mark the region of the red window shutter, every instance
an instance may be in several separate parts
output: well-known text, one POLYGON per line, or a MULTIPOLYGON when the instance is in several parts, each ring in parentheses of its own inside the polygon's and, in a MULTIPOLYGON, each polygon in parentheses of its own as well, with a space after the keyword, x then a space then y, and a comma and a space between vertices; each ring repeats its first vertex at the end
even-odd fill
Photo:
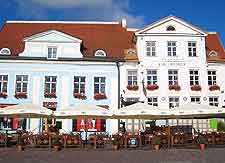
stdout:
POLYGON ((77 131, 80 131, 81 127, 82 129, 81 124, 81 119, 77 119, 76 123, 77 121, 77 131))
POLYGON ((18 120, 18 118, 14 118, 13 121, 13 127, 11 127, 15 130, 18 129, 19 118, 18 120))
POLYGON ((96 127, 97 131, 101 131, 101 119, 96 119, 96 127))

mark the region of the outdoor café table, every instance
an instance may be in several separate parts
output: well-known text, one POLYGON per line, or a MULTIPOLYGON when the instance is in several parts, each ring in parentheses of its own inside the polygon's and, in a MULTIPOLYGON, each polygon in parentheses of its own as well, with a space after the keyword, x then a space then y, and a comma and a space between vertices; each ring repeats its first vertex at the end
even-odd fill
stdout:
POLYGON ((126 149, 128 146, 131 147, 138 147, 136 146, 141 147, 142 142, 141 135, 132 134, 129 134, 125 135, 125 145, 124 143, 126 149))

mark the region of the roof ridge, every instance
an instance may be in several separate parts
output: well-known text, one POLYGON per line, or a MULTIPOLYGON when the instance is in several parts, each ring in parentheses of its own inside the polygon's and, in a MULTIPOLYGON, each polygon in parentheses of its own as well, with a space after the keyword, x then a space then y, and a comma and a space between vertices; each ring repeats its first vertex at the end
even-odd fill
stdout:
POLYGON ((6 21, 6 23, 29 23, 34 24, 32 23, 41 24, 45 24, 43 23, 50 24, 120 24, 120 22, 115 22, 117 21, 112 22, 102 21, 25 21, 13 20, 9 20, 11 21, 6 21))

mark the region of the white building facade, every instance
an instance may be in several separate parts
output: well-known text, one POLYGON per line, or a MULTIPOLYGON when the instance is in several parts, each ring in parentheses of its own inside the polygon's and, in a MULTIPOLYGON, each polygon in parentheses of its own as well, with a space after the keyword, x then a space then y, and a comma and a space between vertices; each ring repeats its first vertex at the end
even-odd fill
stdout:
MULTIPOLYGON (((222 107, 224 104, 225 97, 224 93, 225 83, 224 84, 225 64, 222 62, 218 63, 218 60, 211 64, 208 58, 207 45, 206 40, 208 33, 184 21, 173 16, 169 16, 141 29, 135 31, 138 60, 136 61, 124 63, 121 68, 121 91, 126 102, 127 101, 141 101, 162 108, 168 108, 177 107, 183 104, 192 102, 222 107)), ((193 125, 196 129, 205 130, 210 130, 210 120, 182 120, 170 120, 168 121, 158 121, 158 125, 193 125)), ((136 131, 144 126, 142 120, 126 120, 126 129, 136 131)))

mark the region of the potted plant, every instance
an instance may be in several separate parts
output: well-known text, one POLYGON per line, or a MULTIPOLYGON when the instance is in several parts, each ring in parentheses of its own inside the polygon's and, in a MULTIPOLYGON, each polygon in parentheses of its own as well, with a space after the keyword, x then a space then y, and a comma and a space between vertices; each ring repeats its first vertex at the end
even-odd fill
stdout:
POLYGON ((207 143, 206 139, 202 136, 199 136, 197 141, 199 145, 201 151, 204 151, 205 150, 205 146, 207 143))
POLYGON ((25 144, 21 138, 19 138, 16 146, 17 146, 17 150, 20 151, 24 151, 25 149, 25 144))
POLYGON ((161 141, 159 137, 154 137, 152 143, 155 150, 158 151, 160 148, 161 141))
POLYGON ((54 138, 52 143, 53 147, 53 151, 57 152, 58 151, 61 149, 61 144, 59 140, 59 138, 55 138, 55 140, 54 138))
POLYGON ((202 89, 200 85, 192 85, 191 88, 192 91, 201 91, 202 89))
POLYGON ((146 89, 152 91, 152 90, 156 90, 160 87, 159 86, 155 84, 153 85, 147 85, 146 89))
POLYGON ((119 148, 119 142, 118 138, 114 138, 112 141, 112 146, 113 150, 118 150, 119 148))
POLYGON ((209 87, 210 92, 211 91, 220 90, 220 87, 217 85, 212 85, 210 86, 209 87))
POLYGON ((106 95, 103 93, 95 93, 94 95, 94 99, 97 100, 107 99, 106 95))
POLYGON ((138 85, 128 85, 127 88, 128 90, 132 91, 136 91, 140 88, 139 87, 138 85))
POLYGON ((177 84, 175 85, 169 85, 169 90, 171 90, 180 91, 181 89, 181 87, 177 84))

